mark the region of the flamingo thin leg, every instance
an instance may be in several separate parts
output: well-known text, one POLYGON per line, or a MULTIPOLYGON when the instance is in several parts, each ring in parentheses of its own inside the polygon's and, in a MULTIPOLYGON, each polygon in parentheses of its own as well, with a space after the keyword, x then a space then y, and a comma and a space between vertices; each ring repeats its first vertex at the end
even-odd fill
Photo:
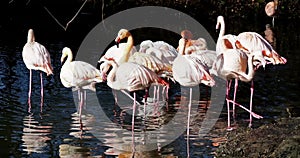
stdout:
POLYGON ((81 120, 82 111, 82 109, 84 102, 84 93, 82 89, 80 91, 80 99, 81 97, 79 108, 79 116, 81 120))
POLYGON ((238 86, 238 79, 235 79, 235 83, 234 92, 233 105, 233 111, 232 109, 233 113, 233 115, 232 113, 234 120, 236 118, 235 109, 236 98, 236 94, 238 86))
POLYGON ((40 72, 40 76, 41 88, 41 106, 40 104, 41 108, 41 113, 42 111, 43 102, 44 98, 43 100, 44 96, 43 82, 43 77, 42 72, 40 72))
POLYGON ((30 69, 29 83, 29 87, 28 98, 28 104, 32 103, 31 102, 31 98, 32 84, 32 70, 30 69))
POLYGON ((250 123, 249 121, 249 127, 253 126, 252 125, 252 114, 251 116, 252 108, 252 101, 254 89, 254 83, 252 79, 251 84, 250 92, 251 90, 250 103, 250 121, 249 119, 250 123))
POLYGON ((229 97, 229 93, 231 82, 232 81, 227 81, 226 97, 227 106, 227 110, 228 116, 227 115, 228 119, 228 123, 227 130, 231 130, 232 129, 230 125, 230 107, 229 102, 230 104, 229 97))
POLYGON ((192 97, 192 88, 190 88, 190 95, 188 109, 188 116, 187 131, 187 137, 189 137, 190 130, 189 125, 190 127, 190 115, 191 111, 192 97))
POLYGON ((133 95, 134 95, 133 112, 132 113, 132 153, 136 152, 135 151, 134 142, 135 144, 134 139, 134 124, 135 120, 134 115, 135 117, 136 103, 136 94, 135 91, 133 95))

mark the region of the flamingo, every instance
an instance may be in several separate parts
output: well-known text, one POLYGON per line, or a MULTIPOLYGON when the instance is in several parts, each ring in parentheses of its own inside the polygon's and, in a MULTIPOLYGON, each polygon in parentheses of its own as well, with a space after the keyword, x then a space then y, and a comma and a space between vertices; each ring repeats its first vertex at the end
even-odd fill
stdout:
POLYGON ((80 118, 81 116, 82 106, 83 106, 85 99, 83 90, 84 91, 87 89, 94 91, 95 91, 95 83, 104 81, 103 80, 100 71, 90 64, 82 61, 72 61, 73 59, 73 55, 71 49, 67 47, 64 47, 62 51, 61 62, 63 63, 64 60, 67 56, 67 58, 61 69, 60 76, 61 83, 67 88, 73 87, 77 89, 78 91, 78 98, 80 98, 79 113, 80 118))
POLYGON ((261 65, 265 68, 265 64, 269 64, 265 61, 269 61, 269 63, 276 64, 284 64, 288 61, 283 57, 281 57, 265 39, 259 34, 255 32, 243 32, 238 35, 239 36, 228 34, 224 35, 225 33, 225 26, 224 17, 222 16, 218 16, 217 21, 216 29, 218 29, 221 24, 221 26, 216 47, 217 56, 228 49, 242 49, 245 53, 246 51, 247 55, 253 54, 255 60, 254 60, 253 64, 258 67, 261 65))
POLYGON ((43 77, 42 72, 46 72, 47 76, 53 74, 53 69, 51 65, 51 62, 50 55, 47 49, 41 44, 35 41, 35 38, 33 29, 29 29, 28 31, 27 42, 24 46, 22 52, 23 61, 30 72, 29 88, 28 97, 28 104, 31 105, 31 97, 32 77, 32 70, 40 70, 41 93, 41 107, 43 103, 43 77))
MULTIPOLYGON (((130 62, 126 62, 119 65, 113 58, 108 58, 106 62, 112 65, 112 69, 107 76, 107 85, 113 89, 116 90, 126 90, 132 92, 133 92, 134 98, 133 110, 132 117, 132 133, 134 137, 134 118, 136 106, 136 95, 135 91, 139 90, 143 90, 150 87, 152 83, 153 84, 161 84, 167 86, 169 85, 165 81, 160 78, 159 78, 157 74, 146 67, 135 63, 130 62)), ((144 105, 144 111, 145 109, 145 103, 144 105)))
MULTIPOLYGON (((175 59, 173 64, 172 69, 174 80, 178 82, 180 85, 185 86, 194 86, 198 85, 202 83, 208 86, 212 86, 216 85, 214 80, 210 75, 206 67, 203 63, 203 58, 200 57, 203 55, 194 53, 189 55, 185 55, 179 54, 176 59, 175 59)), ((187 136, 189 136, 190 113, 191 110, 192 88, 190 88, 190 95, 188 109, 188 115, 187 132, 187 136)), ((186 51, 184 50, 186 43, 181 43, 181 41, 179 47, 184 49, 181 51, 186 51)))
POLYGON ((207 43, 205 39, 203 38, 199 38, 196 40, 192 40, 193 36, 191 32, 188 30, 184 30, 182 31, 181 32, 181 37, 182 37, 179 41, 178 47, 177 49, 179 53, 183 55, 188 54, 194 53, 195 51, 202 50, 207 50, 207 43), (183 44, 184 43, 186 44, 183 44), (184 50, 186 51, 183 51, 184 50))
MULTIPOLYGON (((224 79, 227 80, 227 85, 226 96, 228 115, 228 125, 227 129, 232 131, 232 127, 230 125, 230 111, 229 102, 233 103, 233 105, 237 105, 250 113, 250 118, 249 127, 251 127, 252 123, 252 116, 258 119, 263 118, 263 117, 252 112, 252 107, 253 89, 254 91, 253 82, 252 78, 253 79, 255 72, 253 64, 254 57, 254 53, 250 56, 246 56, 248 55, 240 49, 228 49, 220 55, 218 56, 215 64, 212 70, 217 70, 215 71, 209 71, 213 74, 219 76, 224 79), (248 82, 251 81, 251 87, 250 106, 250 110, 246 109, 246 108, 239 104, 235 103, 235 96, 237 88, 237 84, 238 80, 240 80, 244 82, 248 82), (232 79, 236 79, 236 82, 234 94, 234 100, 229 100, 229 96, 230 84, 229 80, 231 80, 232 79), (248 68, 248 73, 246 73, 246 72, 248 68)), ((233 113, 234 111, 236 109, 233 109, 233 113)))

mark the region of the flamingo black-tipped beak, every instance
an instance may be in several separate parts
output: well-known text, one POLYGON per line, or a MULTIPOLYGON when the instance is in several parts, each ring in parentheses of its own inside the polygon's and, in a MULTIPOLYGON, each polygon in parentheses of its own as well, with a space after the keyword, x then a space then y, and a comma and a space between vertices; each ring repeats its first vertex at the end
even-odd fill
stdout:
POLYGON ((118 36, 115 40, 115 41, 117 48, 119 48, 120 38, 118 36))

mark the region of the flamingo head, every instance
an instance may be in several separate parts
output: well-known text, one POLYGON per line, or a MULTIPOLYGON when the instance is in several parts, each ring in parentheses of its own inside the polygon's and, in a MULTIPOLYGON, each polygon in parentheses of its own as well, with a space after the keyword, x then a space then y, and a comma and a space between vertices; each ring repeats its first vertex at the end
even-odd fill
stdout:
POLYGON ((140 48, 139 52, 145 53, 148 48, 153 47, 154 47, 153 42, 150 40, 146 40, 142 42, 141 41, 140 48))
POLYGON ((70 55, 72 55, 72 52, 70 48, 66 47, 64 47, 62 51, 61 62, 62 63, 63 63, 65 58, 70 55))
POLYGON ((192 33, 190 33, 192 32, 188 30, 185 30, 181 31, 181 37, 185 39, 192 39, 193 37, 192 33))
POLYGON ((224 17, 222 16, 218 16, 217 19, 216 30, 218 30, 221 23, 222 22, 224 22, 224 17))
POLYGON ((253 65, 257 68, 256 69, 260 67, 260 66, 264 66, 262 67, 265 68, 265 66, 267 63, 267 62, 263 55, 261 51, 256 51, 254 52, 250 54, 249 54, 248 58, 252 58, 252 61, 253 65))
POLYGON ((35 38, 33 29, 29 29, 28 31, 27 42, 30 43, 35 41, 35 38))
POLYGON ((118 45, 122 39, 124 39, 130 36, 130 32, 129 31, 125 29, 121 29, 118 33, 116 39, 115 37, 115 41, 117 45, 118 48, 118 45))

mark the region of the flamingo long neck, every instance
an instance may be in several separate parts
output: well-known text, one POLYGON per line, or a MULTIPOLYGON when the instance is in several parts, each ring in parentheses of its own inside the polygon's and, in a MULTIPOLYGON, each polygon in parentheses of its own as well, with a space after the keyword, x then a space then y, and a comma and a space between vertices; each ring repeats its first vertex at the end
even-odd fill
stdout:
POLYGON ((35 42, 35 38, 33 30, 29 30, 27 38, 27 43, 31 43, 35 42))
POLYGON ((118 67, 117 63, 116 63, 113 61, 110 62, 110 63, 112 67, 112 68, 107 77, 107 85, 113 89, 115 89, 119 90, 120 88, 119 84, 118 83, 115 79, 116 74, 118 67))
POLYGON ((218 21, 218 26, 220 27, 220 31, 219 34, 218 39, 221 39, 225 34, 225 23, 223 18, 219 18, 218 21))
POLYGON ((217 22, 216 29, 220 28, 219 35, 217 40, 216 49, 217 55, 221 54, 223 50, 222 47, 224 47, 223 37, 225 34, 225 25, 224 18, 222 17, 218 17, 217 22))
POLYGON ((123 51, 123 56, 121 60, 121 62, 128 62, 130 56, 130 52, 133 47, 134 43, 134 42, 133 38, 131 34, 129 34, 128 38, 127 36, 127 41, 126 46, 123 51))
POLYGON ((73 59, 73 55, 71 51, 67 51, 67 57, 66 62, 70 63, 70 61, 71 63, 73 59))

